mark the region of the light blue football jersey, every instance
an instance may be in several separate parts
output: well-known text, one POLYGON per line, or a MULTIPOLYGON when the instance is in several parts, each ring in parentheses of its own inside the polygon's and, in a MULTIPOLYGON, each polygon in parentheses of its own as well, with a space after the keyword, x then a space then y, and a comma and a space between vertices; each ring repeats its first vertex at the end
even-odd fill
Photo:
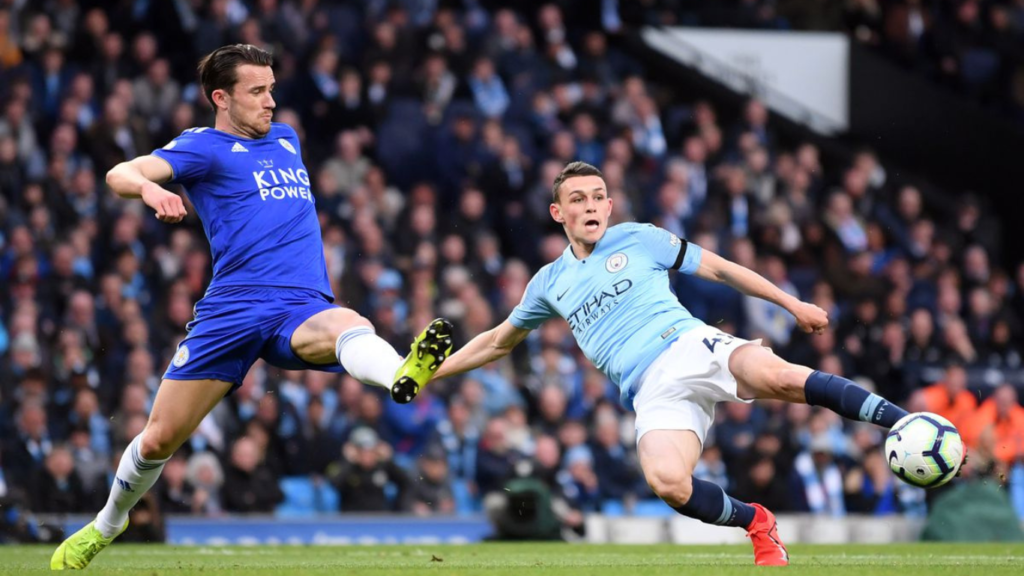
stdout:
POLYGON ((286 124, 272 122, 270 132, 262 138, 251 139, 204 127, 189 129, 153 154, 167 161, 173 169, 173 182, 183 185, 201 220, 211 247, 213 274, 210 289, 222 286, 264 286, 314 289, 333 300, 325 263, 320 227, 308 172, 302 161, 300 146, 296 132, 286 124))
POLYGON ((701 248, 651 224, 626 223, 609 228, 599 241, 590 257, 578 261, 569 246, 559 259, 543 267, 531 280, 520 303, 510 314, 509 322, 520 329, 536 329, 546 320, 558 316, 567 320, 577 342, 587 358, 619 386, 621 404, 631 409, 637 380, 648 367, 680 334, 705 324, 685 310, 671 289, 667 271, 674 268, 691 275, 699 268, 702 252, 701 248))

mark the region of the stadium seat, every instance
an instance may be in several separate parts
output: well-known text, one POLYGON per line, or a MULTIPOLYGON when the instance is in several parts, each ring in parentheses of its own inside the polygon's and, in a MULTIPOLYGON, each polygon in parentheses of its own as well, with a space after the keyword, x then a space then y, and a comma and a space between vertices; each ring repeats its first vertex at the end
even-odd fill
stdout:
POLYGON ((323 481, 316 485, 315 504, 316 513, 336 513, 340 508, 340 495, 333 485, 326 481, 323 481))
POLYGON ((606 516, 613 517, 623 516, 625 512, 623 504, 621 500, 614 499, 604 500, 601 506, 601 513, 606 516))
POLYGON ((482 508, 481 501, 471 493, 468 482, 461 479, 454 479, 452 482, 452 492, 455 505, 455 512, 459 515, 471 515, 480 512, 482 508))
POLYGON ((676 513, 660 499, 646 499, 637 501, 633 508, 632 515, 643 517, 671 517, 676 513))
POLYGON ((280 487, 285 497, 284 501, 276 507, 275 514, 280 517, 286 517, 309 516, 315 514, 317 510, 315 506, 316 496, 315 488, 310 477, 303 476, 283 477, 280 482, 280 487))

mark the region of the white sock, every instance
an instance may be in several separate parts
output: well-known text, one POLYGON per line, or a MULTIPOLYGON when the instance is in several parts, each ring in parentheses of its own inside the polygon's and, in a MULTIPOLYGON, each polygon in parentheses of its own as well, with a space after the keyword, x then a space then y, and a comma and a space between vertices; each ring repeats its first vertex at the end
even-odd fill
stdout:
POLYGON ((404 359, 389 343, 375 334, 372 328, 361 326, 344 331, 336 340, 336 353, 339 363, 355 378, 363 383, 377 386, 390 390, 394 383, 395 375, 404 359))
POLYGON ((106 539, 117 534, 125 524, 130 510, 154 484, 160 475, 167 460, 147 460, 141 457, 140 448, 142 434, 133 439, 121 457, 107 503, 97 516, 95 526, 106 539))

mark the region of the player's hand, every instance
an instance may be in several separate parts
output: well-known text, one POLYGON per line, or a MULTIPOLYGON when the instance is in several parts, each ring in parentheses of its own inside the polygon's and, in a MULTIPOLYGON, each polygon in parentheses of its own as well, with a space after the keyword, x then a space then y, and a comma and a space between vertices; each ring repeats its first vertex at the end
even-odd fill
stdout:
POLYGON ((819 334, 823 333, 829 322, 827 312, 823 309, 813 304, 801 302, 791 311, 797 321, 798 327, 806 333, 812 333, 819 334))
POLYGON ((151 186, 144 186, 141 195, 143 202, 148 206, 155 210, 157 219, 163 222, 170 223, 177 223, 182 221, 187 214, 182 198, 178 195, 168 191, 155 184, 151 186))

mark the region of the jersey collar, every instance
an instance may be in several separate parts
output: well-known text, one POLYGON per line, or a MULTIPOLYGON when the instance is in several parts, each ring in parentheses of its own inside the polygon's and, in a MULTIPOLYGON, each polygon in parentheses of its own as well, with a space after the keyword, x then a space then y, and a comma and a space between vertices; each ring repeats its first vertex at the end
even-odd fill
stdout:
POLYGON ((606 229, 605 233, 595 244, 594 249, 589 257, 582 259, 577 258, 573 252, 571 243, 569 243, 563 253, 563 258, 572 263, 584 263, 588 260, 593 259, 596 255, 602 244, 607 237, 610 229, 606 229))

